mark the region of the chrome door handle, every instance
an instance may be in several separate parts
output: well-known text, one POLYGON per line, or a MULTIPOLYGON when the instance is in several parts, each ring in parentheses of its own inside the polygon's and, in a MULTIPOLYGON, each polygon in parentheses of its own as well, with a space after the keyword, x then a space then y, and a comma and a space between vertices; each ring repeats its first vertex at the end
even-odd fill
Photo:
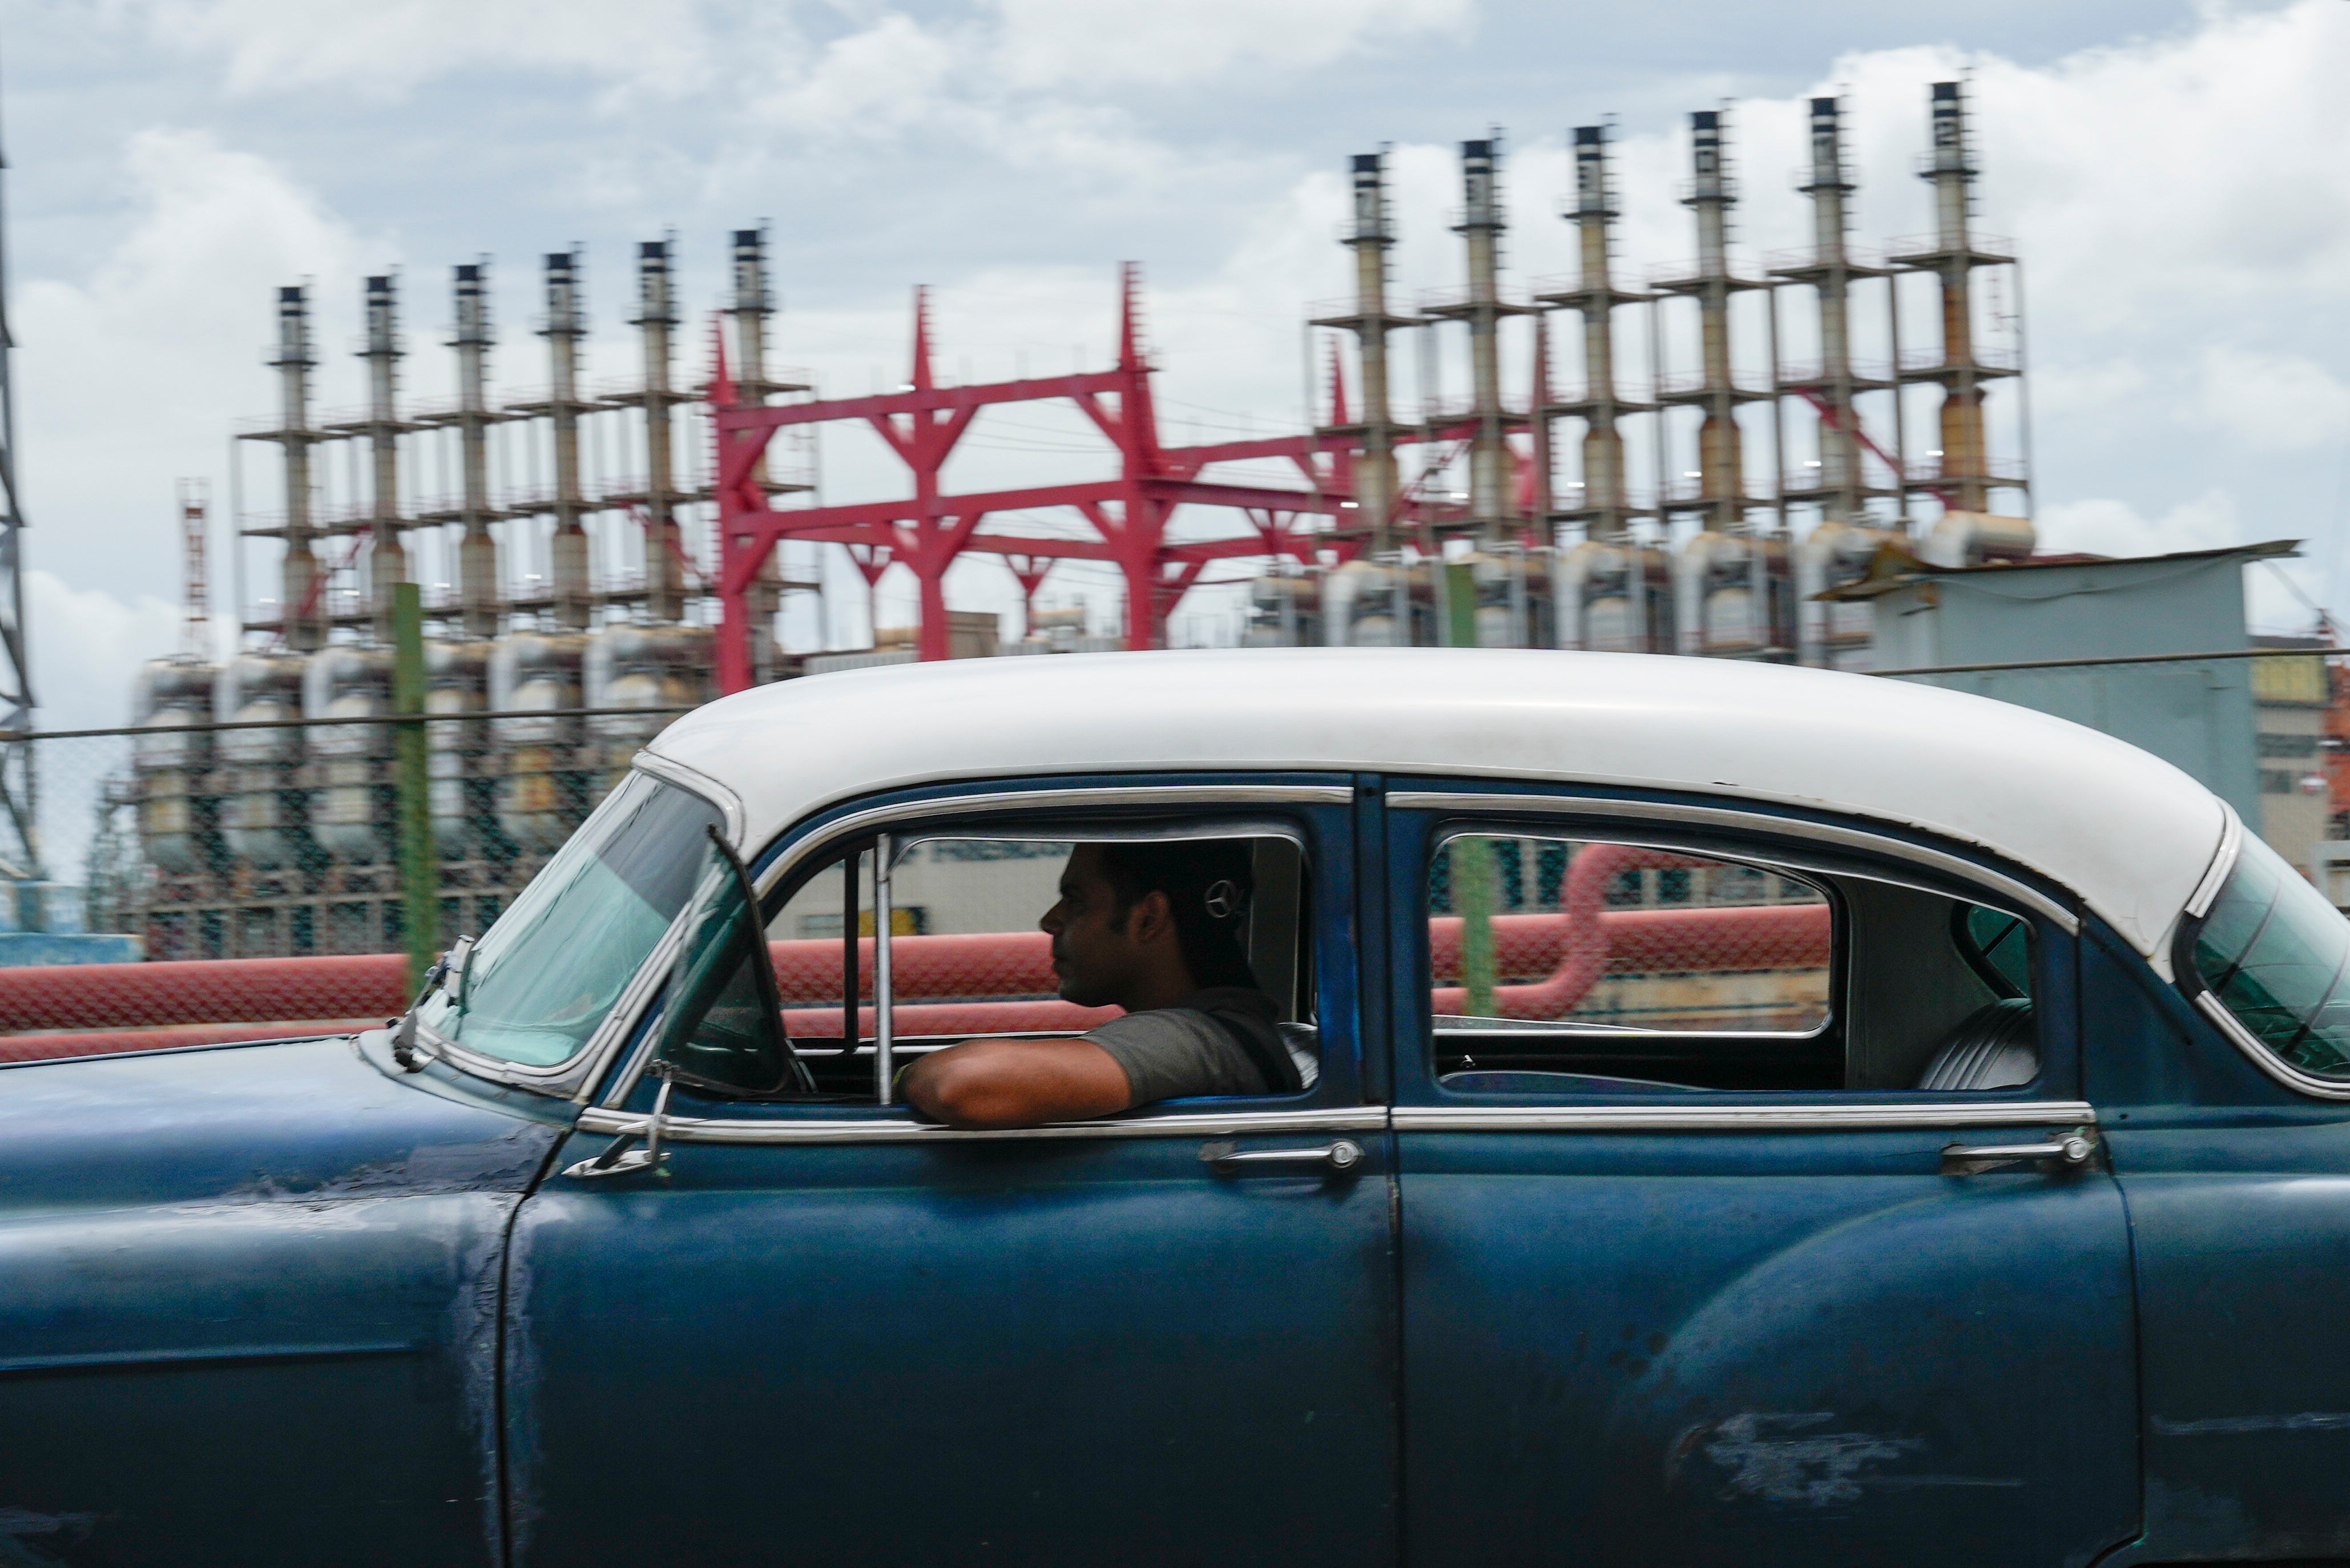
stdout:
POLYGON ((2086 1166, 2095 1152, 2095 1142, 2085 1134, 2074 1133, 2043 1142, 2026 1144, 1972 1146, 1953 1143, 1942 1149, 1944 1166, 2024 1161, 2054 1161, 2070 1169, 2086 1166))
POLYGON ((1363 1148, 1351 1139, 1340 1139, 1318 1147, 1240 1150, 1232 1140, 1216 1140, 1202 1145, 1200 1153, 1201 1160, 1220 1172, 1247 1166, 1322 1166, 1339 1173, 1356 1167, 1363 1159, 1363 1148))

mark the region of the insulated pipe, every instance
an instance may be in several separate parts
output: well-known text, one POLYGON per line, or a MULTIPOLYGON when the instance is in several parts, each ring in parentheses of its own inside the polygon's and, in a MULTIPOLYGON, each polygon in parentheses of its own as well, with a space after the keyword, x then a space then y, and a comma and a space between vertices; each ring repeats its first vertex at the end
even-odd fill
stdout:
POLYGON ((584 527, 585 504, 579 459, 578 349, 585 329, 577 257, 570 252, 546 255, 546 324, 541 334, 548 340, 555 477, 553 502, 555 526, 550 545, 550 576, 556 626, 565 629, 586 629, 591 619, 588 542, 584 527))
POLYGON ((369 955, 0 968, 0 1032, 58 1031, 366 1015, 380 1020, 407 1007, 405 954, 369 955))
POLYGON ((1459 231, 1466 241, 1469 289, 1472 395, 1476 429, 1471 446, 1470 491, 1471 517, 1479 531, 1481 548, 1499 545, 1507 525, 1509 510, 1509 455, 1503 431, 1498 343, 1499 305, 1498 276, 1500 235, 1504 226, 1499 187, 1501 143, 1495 139, 1464 141, 1461 146, 1465 209, 1459 231))
POLYGON ((276 357, 269 362, 281 372, 280 441, 283 449, 285 501, 285 553, 282 568, 280 610, 286 644, 300 652, 314 649, 325 642, 322 568, 316 551, 311 505, 309 400, 308 373, 313 366, 305 288, 297 286, 279 288, 279 337, 276 357))
POLYGON ((396 369, 401 352, 398 343, 394 277, 384 275, 366 278, 364 299, 366 346, 360 356, 367 363, 369 387, 369 433, 372 510, 368 575, 375 635, 379 641, 390 642, 396 585, 410 579, 400 526, 396 369))
POLYGON ((486 360, 492 338, 485 262, 457 265, 454 274, 454 334, 452 344, 458 355, 462 493, 458 580, 465 635, 476 639, 494 637, 500 629, 501 580, 497 545, 490 531, 487 452, 489 421, 486 388, 486 360))

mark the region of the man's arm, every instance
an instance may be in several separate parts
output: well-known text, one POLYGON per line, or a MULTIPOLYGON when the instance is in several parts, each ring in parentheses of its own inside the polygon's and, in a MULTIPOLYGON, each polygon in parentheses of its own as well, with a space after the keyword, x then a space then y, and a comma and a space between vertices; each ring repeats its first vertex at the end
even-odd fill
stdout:
POLYGON ((970 1041, 923 1056, 906 1071, 899 1082, 906 1097, 926 1118, 961 1128, 1014 1128, 1107 1116, 1128 1108, 1135 1101, 1126 1071, 1105 1049, 1088 1039, 970 1041))

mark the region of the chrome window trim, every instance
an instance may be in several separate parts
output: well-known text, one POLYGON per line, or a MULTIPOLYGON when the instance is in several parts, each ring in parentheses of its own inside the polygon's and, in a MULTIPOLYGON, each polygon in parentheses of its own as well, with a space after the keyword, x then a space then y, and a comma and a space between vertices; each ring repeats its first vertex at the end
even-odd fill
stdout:
MULTIPOLYGON (((1290 1111, 1178 1112, 1128 1120, 1084 1121, 1013 1129, 958 1129, 901 1118, 758 1120, 664 1116, 661 1142, 761 1146, 835 1146, 985 1141, 1014 1139, 1092 1140, 1273 1136, 1335 1132, 1380 1132, 1388 1126, 1385 1107, 1367 1107, 1290 1111)), ((649 1115, 591 1107, 581 1114, 576 1127, 583 1133, 642 1136, 651 1120, 649 1115)))
POLYGON ((1864 831, 1762 813, 1682 804, 1539 795, 1496 794, 1446 791, 1393 791, 1385 797, 1389 807, 1489 814, 1627 817, 1639 820, 1767 833, 1904 859, 1999 893, 2055 924, 2069 935, 2078 935, 2081 921, 2073 912, 2027 885, 1955 855, 1864 831))
POLYGON ((2205 988, 2195 994, 2192 1002, 2253 1064, 2276 1082, 2294 1091, 2318 1099, 2350 1100, 2350 1083, 2323 1078, 2298 1069, 2277 1055, 2233 1015, 2213 992, 2205 988))
POLYGON ((2241 856, 2244 834, 2241 819, 2230 805, 2221 801, 2224 819, 2221 836, 2210 864, 2184 906, 2184 915, 2199 919, 2206 915, 2241 856))
POLYGON ((720 809, 729 840, 740 849, 746 831, 746 811, 737 793, 706 774, 648 750, 640 750, 632 756, 630 767, 705 799, 720 809))
MULTIPOLYGON (((1349 805, 1356 796, 1352 786, 1271 784, 1171 784, 1067 788, 1043 787, 913 800, 868 808, 837 818, 787 847, 754 881, 754 889, 763 898, 796 868, 842 840, 906 819, 964 815, 1042 805, 1081 809, 1135 805, 1180 806, 1295 805, 1349 805)), ((664 974, 682 937, 681 925, 674 928, 606 1021, 628 1015, 627 1025, 590 1039, 597 1054, 572 1097, 583 1105, 590 1099, 589 1086, 604 1077, 611 1058, 634 1028, 656 981, 648 979, 664 974)), ((614 1078, 598 1103, 605 1108, 623 1104, 640 1076, 648 1054, 640 1050, 614 1078)))
POLYGON ((1988 1103, 1752 1106, 1398 1106, 1391 1122, 1395 1132, 1492 1131, 1677 1132, 1683 1131, 1842 1131, 2021 1126, 2089 1125, 2097 1121, 2095 1108, 2083 1101, 1988 1103))
MULTIPOLYGON (((666 1116, 661 1129, 664 1142, 761 1147, 837 1146, 1014 1140, 1117 1140, 1205 1137, 1262 1137, 1342 1132, 1661 1132, 1910 1130, 1994 1127, 2089 1126, 2097 1123, 2095 1109, 2085 1102, 2051 1101, 1920 1105, 1682 1106, 1378 1106, 1295 1111, 1180 1112, 1127 1120, 1084 1121, 1016 1129, 958 1129, 897 1117, 769 1120, 666 1116)), ((576 1129, 595 1136, 643 1136, 650 1122, 650 1115, 592 1107, 581 1113, 576 1129)))
POLYGON ((903 802, 869 808, 837 819, 785 851, 757 880, 757 891, 764 896, 802 862, 837 840, 911 817, 930 818, 974 815, 1040 805, 1082 809, 1128 805, 1351 805, 1355 793, 1350 786, 1249 784, 1174 784, 1170 785, 1020 790, 903 802))

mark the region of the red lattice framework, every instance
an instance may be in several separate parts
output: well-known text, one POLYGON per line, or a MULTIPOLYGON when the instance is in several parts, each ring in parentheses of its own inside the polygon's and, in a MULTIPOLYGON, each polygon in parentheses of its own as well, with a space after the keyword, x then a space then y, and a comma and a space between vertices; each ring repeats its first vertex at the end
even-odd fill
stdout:
POLYGON ((739 404, 721 345, 711 393, 717 452, 721 561, 716 588, 723 610, 716 666, 722 691, 740 691, 752 684, 750 589, 777 545, 792 539, 846 544, 870 582, 892 563, 907 567, 919 583, 919 658, 948 658, 950 631, 942 580, 954 560, 971 553, 1002 556, 1030 599, 1053 563, 1074 558, 1114 564, 1125 578, 1128 647, 1164 647, 1167 617, 1212 561, 1288 556, 1305 562, 1328 550, 1344 559, 1361 546, 1344 532, 1318 529, 1309 519, 1336 514, 1352 494, 1353 448, 1326 437, 1298 435, 1171 448, 1159 441, 1139 317, 1139 267, 1121 265, 1118 359, 1108 371, 941 388, 933 375, 926 290, 916 290, 911 390, 773 406, 739 404), (967 494, 942 494, 940 472, 983 408, 1062 400, 1073 401, 1117 450, 1120 472, 1112 479, 967 494), (834 421, 862 421, 879 432, 912 473, 912 493, 899 500, 776 510, 757 480, 760 460, 776 430, 834 421), (1227 537, 1171 542, 1168 532, 1177 508, 1188 505, 1239 510, 1250 532, 1227 537), (1213 464, 1268 458, 1294 462, 1308 489, 1221 483, 1201 477, 1213 464), (1071 508, 1088 524, 1094 537, 1055 536, 987 526, 993 514, 1071 508))

